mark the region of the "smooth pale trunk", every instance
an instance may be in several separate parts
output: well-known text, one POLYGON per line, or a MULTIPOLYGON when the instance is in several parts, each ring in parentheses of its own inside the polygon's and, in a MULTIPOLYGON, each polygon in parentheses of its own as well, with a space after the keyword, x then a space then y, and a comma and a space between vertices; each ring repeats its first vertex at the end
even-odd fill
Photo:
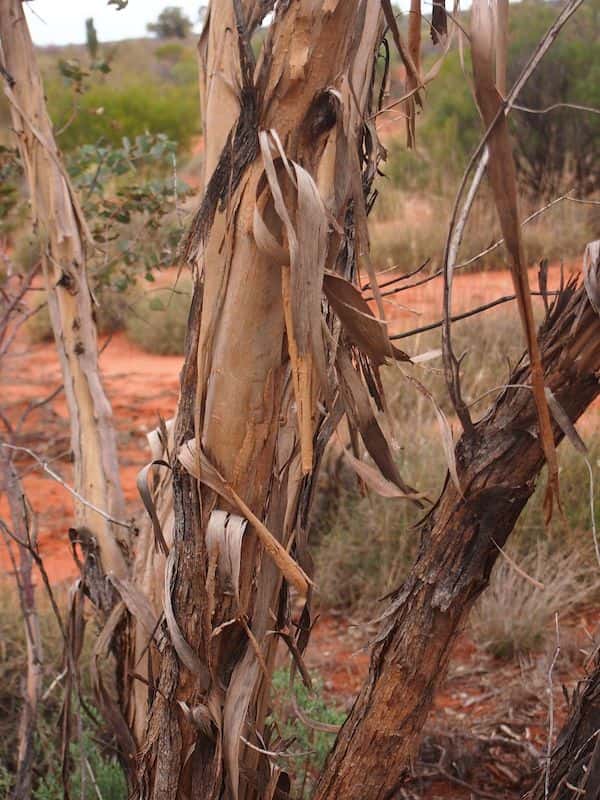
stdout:
MULTIPOLYGON (((120 485, 115 434, 110 404, 103 387, 99 372, 96 329, 86 271, 85 252, 93 245, 54 140, 52 125, 46 109, 43 87, 35 53, 20 0, 4 0, 0 5, 0 33, 4 66, 14 81, 14 85, 5 88, 9 103, 13 128, 24 168, 31 199, 33 221, 41 242, 42 261, 51 321, 61 366, 69 414, 74 465, 74 488, 85 500, 118 519, 124 519, 124 501, 120 485)), ((112 524, 83 503, 75 502, 76 528, 89 530, 99 549, 103 571, 125 576, 128 531, 112 524)))
MULTIPOLYGON (((270 204, 265 205, 265 167, 258 146, 222 209, 218 207, 199 256, 196 295, 203 293, 200 319, 192 314, 175 437, 175 449, 199 430, 204 454, 287 549, 301 532, 299 520, 315 475, 303 477, 295 382, 291 376, 282 279, 288 266, 257 247, 252 223, 257 202, 271 231, 283 242, 280 223, 270 204)), ((208 692, 172 652, 163 656, 143 750, 141 782, 145 796, 157 798, 230 796, 247 799, 273 795, 278 775, 263 775, 268 762, 241 741, 261 734, 268 706, 268 674, 273 669, 277 637, 272 634, 277 618, 282 576, 249 529, 243 540, 238 602, 213 582, 204 535, 213 509, 240 512, 200 484, 176 466, 173 475, 174 503, 173 558, 176 564, 172 595, 177 622, 191 646, 209 666, 214 678, 208 692), (219 719, 213 738, 203 736, 177 707, 176 701, 209 707, 219 719)), ((316 183, 328 212, 341 228, 359 175, 358 149, 363 117, 368 116, 375 55, 383 29, 379 1, 345 2, 300 0, 277 13, 263 54, 254 75, 262 75, 259 96, 259 130, 276 131, 287 159, 302 165, 316 183), (334 116, 320 125, 312 121, 318 101, 331 91, 334 116)), ((206 154, 206 185, 217 166, 240 106, 232 87, 243 85, 232 2, 213 3, 200 45, 206 154)), ((331 233, 328 257, 332 269, 339 246, 339 235, 331 233)), ((316 433, 322 420, 313 393, 312 424, 316 433)), ((283 190, 291 214, 295 213, 293 190, 283 190)))

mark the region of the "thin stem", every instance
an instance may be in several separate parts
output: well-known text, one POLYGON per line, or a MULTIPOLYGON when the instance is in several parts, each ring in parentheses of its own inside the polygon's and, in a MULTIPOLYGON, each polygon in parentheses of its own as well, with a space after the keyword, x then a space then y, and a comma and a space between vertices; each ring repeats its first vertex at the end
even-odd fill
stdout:
MULTIPOLYGON (((506 295, 470 310, 455 315, 450 318, 450 322, 457 322, 485 311, 497 306, 516 299, 516 295, 506 295)), ((445 318, 424 326, 401 333, 396 334, 389 336, 390 340, 398 340, 406 338, 444 326, 445 318)), ((560 292, 530 292, 534 296, 547 296, 558 295, 560 292)))
POLYGON ((60 475, 50 468, 47 462, 42 459, 30 449, 25 447, 13 445, 6 443, 0 443, 2 447, 8 448, 12 450, 26 453, 35 460, 44 471, 64 488, 76 499, 84 505, 97 513, 107 521, 127 529, 131 529, 131 523, 120 520, 112 516, 86 499, 62 479, 60 475))

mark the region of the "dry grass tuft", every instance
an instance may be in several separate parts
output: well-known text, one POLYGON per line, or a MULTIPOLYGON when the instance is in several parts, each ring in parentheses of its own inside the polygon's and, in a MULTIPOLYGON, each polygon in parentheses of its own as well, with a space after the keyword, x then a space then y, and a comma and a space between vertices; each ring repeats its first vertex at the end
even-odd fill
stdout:
POLYGON ((582 604, 590 600, 600 586, 599 579, 590 580, 590 573, 595 574, 596 566, 588 559, 589 549, 568 551, 562 550, 552 550, 547 542, 539 541, 535 551, 517 561, 520 568, 537 581, 543 584, 543 588, 536 587, 532 582, 521 576, 515 568, 501 556, 495 567, 488 589, 483 593, 472 615, 471 628, 474 639, 485 649, 496 657, 507 659, 542 650, 554 635, 553 623, 555 612, 566 616, 582 604))

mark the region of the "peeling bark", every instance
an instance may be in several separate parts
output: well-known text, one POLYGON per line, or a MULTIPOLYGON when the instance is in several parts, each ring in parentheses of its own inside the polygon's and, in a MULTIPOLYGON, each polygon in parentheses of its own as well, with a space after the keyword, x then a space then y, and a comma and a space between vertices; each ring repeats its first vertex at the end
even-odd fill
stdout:
MULTIPOLYGON (((118 519, 124 518, 124 500, 119 479, 116 443, 111 407, 102 385, 98 364, 97 337, 92 308, 92 299, 86 275, 86 248, 94 246, 60 157, 46 108, 43 87, 35 53, 20 0, 4 0, 0 5, 0 38, 3 67, 11 79, 5 85, 13 126, 30 194, 34 224, 42 244, 42 263, 48 296, 48 306, 61 366, 70 419, 75 474, 74 487, 86 500, 118 519)), ((76 527, 89 530, 97 542, 104 574, 111 571, 123 578, 126 571, 127 531, 108 522, 87 506, 76 502, 76 527)))
MULTIPOLYGON (((421 732, 435 694, 445 674, 453 642, 466 621, 473 603, 488 583, 491 569, 533 490, 545 460, 536 431, 536 410, 530 388, 530 366, 519 367, 507 382, 529 388, 505 390, 490 411, 475 427, 475 438, 462 437, 455 448, 463 497, 449 480, 435 508, 423 523, 420 553, 407 581, 392 597, 373 648, 369 676, 339 734, 320 781, 314 799, 375 800, 394 797, 416 753, 421 732)), ((600 393, 600 321, 583 288, 569 288, 558 298, 539 335, 546 383, 573 422, 600 393)), ((554 424, 555 439, 559 442, 564 433, 554 424)))
MULTIPOLYGON (((379 0, 279 3, 257 66, 247 43, 259 4, 230 0, 212 4, 199 47, 206 142, 205 196, 189 234, 185 251, 196 262, 196 287, 174 441, 175 455, 192 437, 234 491, 308 574, 312 567, 306 550, 307 520, 319 459, 341 413, 335 398, 334 351, 339 331, 321 309, 321 285, 325 269, 356 270, 355 255, 342 234, 354 204, 364 204, 361 165, 364 119, 370 110, 374 58, 383 30, 379 0), (294 250, 293 233, 282 217, 282 206, 298 230, 311 221, 308 199, 324 211, 316 232, 310 240, 297 235, 301 245, 317 255, 305 263, 315 275, 293 270, 303 254, 294 250), (312 298, 317 323, 307 327, 301 314, 312 298), (318 350, 323 322, 329 326, 321 344, 324 356, 320 374, 318 350), (257 241, 256 210, 264 223, 262 247, 257 241), (281 199, 274 199, 274 182, 281 186, 281 199)), ((142 753, 140 784, 143 798, 269 798, 288 780, 267 758, 244 744, 242 737, 259 747, 268 710, 268 691, 279 630, 293 634, 286 582, 249 525, 241 541, 237 587, 228 585, 216 563, 227 554, 210 555, 205 534, 213 511, 225 511, 239 519, 240 509, 223 500, 202 481, 195 481, 176 459, 173 465, 174 528, 169 563, 174 620, 203 666, 195 674, 175 646, 159 659, 142 753)), ((303 626, 311 619, 305 611, 303 626)))

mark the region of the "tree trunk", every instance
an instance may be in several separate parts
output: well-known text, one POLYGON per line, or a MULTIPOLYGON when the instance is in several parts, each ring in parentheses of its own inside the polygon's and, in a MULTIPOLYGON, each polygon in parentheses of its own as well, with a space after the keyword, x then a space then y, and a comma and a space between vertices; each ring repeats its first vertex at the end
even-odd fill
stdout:
MULTIPOLYGON (((463 435, 455 449, 462 496, 449 480, 438 502, 423 524, 420 553, 407 581, 392 597, 373 648, 368 678, 334 744, 314 798, 372 799, 393 798, 417 751, 420 735, 436 691, 445 675, 452 644, 461 629, 476 598, 487 585, 491 569, 532 492, 544 461, 536 429, 536 411, 531 391, 529 366, 518 368, 507 383, 525 387, 505 389, 490 412, 475 427, 475 439, 463 435)), ((576 420, 600 392, 600 320, 583 288, 570 287, 557 299, 540 335, 546 383, 572 422, 576 420)), ((561 440, 564 432, 555 425, 555 440, 561 440)))
MULTIPOLYGON (((5 90, 10 106, 13 127, 30 193, 34 224, 41 241, 42 259, 51 321, 61 365, 69 413, 75 473, 74 482, 76 491, 88 502, 117 519, 124 519, 124 501, 119 478, 116 442, 111 409, 99 375, 96 328, 93 316, 91 295, 86 274, 85 248, 94 246, 54 141, 52 127, 46 108, 43 87, 33 46, 20 0, 4 0, 0 5, 0 37, 3 66, 6 71, 5 90)), ((113 525, 87 505, 77 502, 76 507, 76 524, 83 537, 89 532, 97 544, 103 573, 112 572, 121 577, 126 574, 127 529, 113 525)))
POLYGON ((549 769, 544 765, 535 788, 527 796, 528 800, 571 800, 575 797, 580 797, 584 800, 599 800, 600 792, 600 660, 597 652, 593 669, 589 676, 578 685, 572 696, 569 717, 558 737, 556 746, 552 752, 549 769))
MULTIPOLYGON (((248 40, 261 17, 274 3, 213 2, 200 43, 203 86, 206 191, 185 248, 197 270, 174 445, 178 459, 173 461, 174 529, 166 570, 165 607, 172 646, 165 647, 149 689, 151 707, 143 750, 140 778, 142 796, 163 800, 187 797, 269 798, 290 784, 260 749, 279 746, 265 735, 269 685, 279 633, 294 638, 290 617, 289 583, 306 595, 311 565, 306 550, 308 515, 320 455, 343 410, 337 386, 336 344, 343 334, 328 310, 323 317, 322 286, 326 269, 352 279, 367 256, 363 188, 368 190, 380 152, 362 122, 370 114, 375 54, 383 32, 379 0, 279 3, 256 68, 248 40), (354 250, 355 219, 361 221, 354 250)), ((310 621, 307 605, 299 623, 298 648, 302 648, 310 621)), ((371 317, 381 341, 387 341, 380 325, 371 317)))

